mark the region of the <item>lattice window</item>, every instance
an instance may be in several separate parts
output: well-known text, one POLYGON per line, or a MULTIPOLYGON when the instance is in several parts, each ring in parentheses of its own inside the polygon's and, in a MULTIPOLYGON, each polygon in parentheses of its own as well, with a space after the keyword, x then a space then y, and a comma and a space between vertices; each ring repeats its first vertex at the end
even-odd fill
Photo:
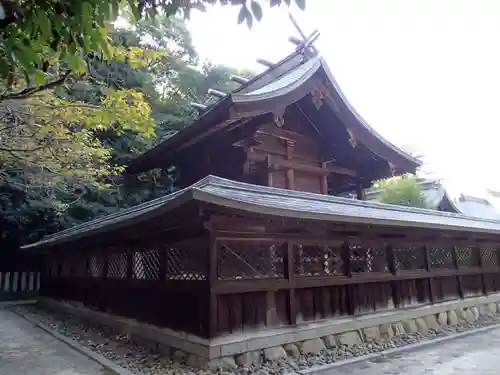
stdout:
POLYGON ((167 248, 166 253, 166 280, 206 280, 208 269, 208 253, 204 247, 199 245, 204 243, 199 241, 193 241, 195 242, 181 244, 167 248))
POLYGON ((92 277, 101 277, 103 274, 104 266, 104 262, 102 257, 93 255, 95 256, 91 256, 89 264, 89 275, 92 277))
POLYGON ((498 259, 498 249, 492 246, 485 246, 480 249, 482 264, 484 268, 491 268, 498 267, 499 264, 498 259))
POLYGON ((160 272, 160 255, 159 251, 155 250, 148 250, 150 251, 138 252, 133 253, 133 278, 137 279, 152 280, 158 280, 160 272))
POLYGON ((248 242, 231 241, 218 243, 217 249, 218 257, 218 279, 244 279, 284 277, 284 258, 285 246, 282 244, 272 244, 248 242))
POLYGON ((344 275, 344 263, 342 259, 342 247, 335 247, 312 245, 297 245, 295 248, 295 274, 301 276, 319 276, 340 275, 344 275))
POLYGON ((429 262, 430 268, 440 268, 451 269, 455 268, 453 257, 453 248, 437 247, 430 247, 429 250, 429 262))
POLYGON ((395 265, 397 270, 412 270, 425 269, 425 253, 423 247, 415 246, 409 245, 411 246, 404 246, 394 247, 393 249, 395 265))
POLYGON ((384 245, 376 246, 363 246, 355 244, 349 244, 350 252, 350 263, 351 273, 364 273, 366 272, 385 273, 389 271, 386 253, 384 245))
POLYGON ((108 259, 107 277, 114 278, 126 278, 127 274, 127 259, 128 261, 127 253, 119 253, 115 254, 111 254, 108 259))
POLYGON ((478 248, 471 246, 459 246, 461 247, 456 247, 456 251, 457 263, 459 267, 466 268, 472 268, 479 267, 479 259, 478 248))

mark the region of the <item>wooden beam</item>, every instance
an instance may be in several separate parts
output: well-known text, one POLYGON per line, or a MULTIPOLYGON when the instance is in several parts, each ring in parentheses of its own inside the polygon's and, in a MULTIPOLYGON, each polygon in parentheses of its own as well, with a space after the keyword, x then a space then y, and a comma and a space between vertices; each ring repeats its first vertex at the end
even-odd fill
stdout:
MULTIPOLYGON (((329 163, 326 164, 326 169, 319 166, 313 166, 305 164, 300 164, 292 160, 273 160, 272 167, 279 170, 293 169, 297 171, 320 175, 327 175, 331 173, 346 175, 353 177, 357 176, 357 172, 353 170, 329 163)), ((264 162, 266 159, 266 155, 255 152, 248 154, 248 159, 252 161, 259 162, 264 162)))

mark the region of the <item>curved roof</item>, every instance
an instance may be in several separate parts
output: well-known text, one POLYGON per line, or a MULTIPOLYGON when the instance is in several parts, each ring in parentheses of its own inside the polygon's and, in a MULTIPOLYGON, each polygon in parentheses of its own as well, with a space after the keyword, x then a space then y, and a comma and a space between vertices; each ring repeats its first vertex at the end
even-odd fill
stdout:
POLYGON ((332 74, 325 60, 321 57, 312 57, 268 84, 251 91, 240 94, 236 92, 230 96, 237 109, 241 107, 240 111, 244 112, 245 104, 259 102, 264 103, 259 108, 262 113, 268 112, 269 108, 265 105, 266 101, 270 102, 279 98, 285 101, 285 105, 291 104, 298 99, 294 93, 300 93, 304 96, 317 85, 318 81, 313 81, 318 72, 324 76, 322 82, 328 86, 333 108, 336 114, 348 128, 351 134, 373 152, 378 155, 398 166, 404 161, 410 168, 402 168, 409 171, 421 165, 421 161, 392 144, 373 129, 351 105, 343 93, 332 74), (289 101, 285 99, 290 96, 289 101))
POLYGON ((166 214, 173 209, 191 201, 200 202, 251 213, 298 219, 318 220, 342 223, 353 223, 373 225, 417 227, 433 230, 450 230, 500 234, 500 220, 474 218, 459 214, 363 201, 358 201, 346 198, 255 185, 209 176, 182 190, 137 206, 74 227, 44 238, 40 241, 23 247, 25 249, 44 247, 74 240, 119 228, 125 228, 166 214))
POLYGON ((327 64, 322 57, 315 56, 307 58, 301 54, 295 53, 269 69, 239 89, 220 100, 207 110, 194 124, 158 145, 153 149, 140 156, 130 164, 128 171, 133 173, 147 169, 146 159, 153 154, 175 152, 175 146, 183 142, 195 143, 215 131, 221 130, 232 122, 285 108, 309 94, 312 90, 322 86, 326 87, 328 91, 324 98, 353 137, 373 152, 394 165, 400 172, 414 172, 421 163, 418 159, 408 154, 388 141, 372 128, 351 105, 337 84, 327 64))
POLYGON ((475 217, 491 219, 500 220, 500 211, 495 207, 486 199, 463 195, 461 195, 457 201, 456 204, 460 212, 466 215, 475 217))

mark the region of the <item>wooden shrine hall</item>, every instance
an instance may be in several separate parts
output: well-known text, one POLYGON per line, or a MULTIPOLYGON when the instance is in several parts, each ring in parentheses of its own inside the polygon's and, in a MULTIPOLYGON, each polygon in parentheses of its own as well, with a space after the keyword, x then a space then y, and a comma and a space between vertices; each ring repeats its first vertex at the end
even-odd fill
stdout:
POLYGON ((23 248, 43 253, 46 266, 42 281, 41 296, 79 302, 85 306, 205 338, 214 338, 238 332, 290 326, 342 316, 349 316, 495 293, 500 290, 500 221, 472 218, 461 214, 409 208, 337 197, 341 193, 356 191, 359 200, 373 180, 415 171, 420 162, 387 141, 366 123, 342 94, 326 63, 308 39, 298 42, 297 50, 276 64, 263 62, 268 69, 252 79, 235 78, 242 86, 232 94, 213 91, 213 103, 197 104, 201 114, 192 125, 174 135, 132 162, 126 172, 133 174, 155 168, 174 168, 177 174, 177 192, 54 234, 23 248))

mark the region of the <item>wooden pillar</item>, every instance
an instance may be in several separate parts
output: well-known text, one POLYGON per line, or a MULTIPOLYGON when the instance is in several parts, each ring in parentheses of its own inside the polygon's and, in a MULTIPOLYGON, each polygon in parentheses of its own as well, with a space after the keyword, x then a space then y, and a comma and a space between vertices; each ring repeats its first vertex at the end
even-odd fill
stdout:
POLYGON ((363 181, 360 179, 359 179, 356 185, 356 188, 357 200, 365 200, 365 192, 363 186, 363 181))
POLYGON ((217 243, 215 238, 211 236, 209 244, 209 257, 208 268, 209 266, 208 275, 208 282, 209 286, 208 290, 209 296, 209 338, 212 338, 216 336, 218 328, 218 311, 217 294, 215 294, 214 289, 215 284, 217 281, 217 243))
MULTIPOLYGON (((430 272, 431 270, 430 258, 430 254, 429 245, 425 244, 423 249, 425 253, 425 266, 427 271, 430 272)), ((430 302, 434 303, 435 301, 435 297, 433 285, 433 281, 432 277, 429 277, 428 280, 430 302)))
POLYGON ((133 264, 134 252, 132 249, 128 249, 127 252, 127 262, 126 279, 131 280, 133 277, 133 264))
MULTIPOLYGON (((453 263, 455 270, 459 270, 458 262, 457 257, 457 250, 455 245, 453 245, 452 248, 452 257, 453 263)), ((457 278, 457 282, 459 294, 460 298, 464 298, 464 294, 461 283, 461 276, 456 276, 457 278)))
POLYGON ((294 285, 295 264, 294 253, 294 246, 292 242, 287 242, 287 247, 285 255, 286 259, 285 266, 285 276, 289 282, 289 321, 291 325, 296 324, 298 311, 297 310, 297 303, 295 290, 294 285))
MULTIPOLYGON (((295 173, 293 168, 289 168, 286 172, 286 185, 287 189, 295 190, 295 173)), ((285 156, 286 160, 292 160, 293 158, 293 151, 295 144, 296 143, 290 140, 286 140, 286 154, 285 156)))
MULTIPOLYGON (((328 174, 325 174, 321 176, 321 185, 320 190, 321 188, 321 194, 328 194, 328 174)), ((321 168, 327 170, 327 165, 325 161, 322 161, 321 164, 321 168)))
POLYGON ((267 174, 267 186, 272 187, 273 185, 273 174, 272 163, 272 159, 271 155, 266 155, 265 159, 265 163, 267 174))
MULTIPOLYGON (((395 276, 397 272, 396 264, 394 256, 394 251, 392 247, 389 243, 386 247, 386 253, 389 271, 395 276)), ((399 308, 400 304, 399 281, 391 281, 392 296, 393 300, 394 307, 399 308)))
POLYGON ((486 287, 485 273, 483 261, 481 253, 481 247, 479 246, 478 245, 476 249, 477 251, 478 262, 480 269, 481 267, 481 277, 482 293, 485 295, 489 294, 488 293, 487 286, 486 287))
MULTIPOLYGON (((342 247, 342 255, 344 269, 344 273, 346 277, 352 277, 351 270, 351 250, 348 241, 345 241, 342 247)), ((354 315, 356 311, 356 301, 354 301, 354 293, 352 293, 352 289, 351 285, 347 284, 342 286, 342 287, 347 289, 348 301, 348 307, 347 305, 349 315, 354 315)))

